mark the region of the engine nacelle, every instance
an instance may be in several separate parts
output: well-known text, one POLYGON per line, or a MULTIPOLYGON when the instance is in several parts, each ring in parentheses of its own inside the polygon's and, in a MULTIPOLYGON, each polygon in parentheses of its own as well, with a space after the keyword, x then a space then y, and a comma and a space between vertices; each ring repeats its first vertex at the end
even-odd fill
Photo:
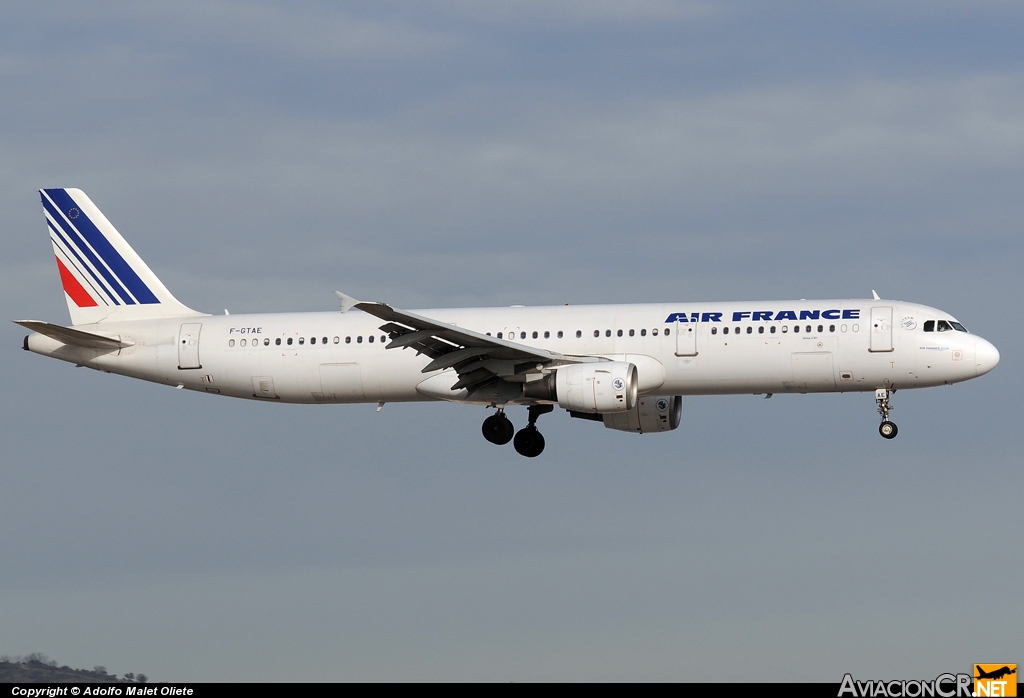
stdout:
POLYGON ((624 412, 633 409, 637 403, 638 378, 636 365, 627 362, 607 361, 563 366, 543 379, 526 383, 523 389, 523 396, 555 402, 568 411, 589 414, 600 414, 624 412))
POLYGON ((639 399, 635 407, 629 411, 603 415, 603 422, 607 428, 636 433, 653 433, 670 431, 676 429, 680 425, 682 409, 682 396, 670 397, 643 397, 639 399))

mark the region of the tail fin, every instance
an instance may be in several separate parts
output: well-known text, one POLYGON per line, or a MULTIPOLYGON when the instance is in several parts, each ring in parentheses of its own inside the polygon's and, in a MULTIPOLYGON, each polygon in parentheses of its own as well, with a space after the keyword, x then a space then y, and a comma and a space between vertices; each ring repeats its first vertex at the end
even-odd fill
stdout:
POLYGON ((40 189, 43 209, 73 325, 128 320, 152 319, 202 315, 178 302, 145 263, 81 189, 40 189))

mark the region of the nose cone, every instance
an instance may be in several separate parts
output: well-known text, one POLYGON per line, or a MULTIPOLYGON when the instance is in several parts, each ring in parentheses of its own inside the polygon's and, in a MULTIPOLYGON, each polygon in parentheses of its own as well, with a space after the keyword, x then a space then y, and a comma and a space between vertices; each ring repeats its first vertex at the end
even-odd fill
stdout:
POLYGON ((979 338, 975 350, 977 373, 978 377, 992 370, 999 362, 1000 356, 999 351, 991 343, 984 339, 979 338))

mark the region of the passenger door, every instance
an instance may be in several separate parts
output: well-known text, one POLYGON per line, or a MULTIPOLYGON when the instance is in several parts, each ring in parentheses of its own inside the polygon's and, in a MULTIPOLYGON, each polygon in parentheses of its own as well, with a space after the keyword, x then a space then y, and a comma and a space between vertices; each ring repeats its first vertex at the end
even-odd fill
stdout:
POLYGON ((893 352, 892 333, 893 307, 871 307, 870 345, 869 352, 893 352))
POLYGON ((178 369, 195 369, 202 368, 199 356, 199 340, 202 323, 186 323, 181 325, 178 338, 178 369))

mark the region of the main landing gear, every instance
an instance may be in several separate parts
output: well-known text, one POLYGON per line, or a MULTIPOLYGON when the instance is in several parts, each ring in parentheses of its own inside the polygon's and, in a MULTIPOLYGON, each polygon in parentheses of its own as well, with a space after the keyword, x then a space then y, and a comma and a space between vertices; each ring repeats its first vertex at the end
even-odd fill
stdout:
POLYGON ((514 427, 504 412, 504 408, 499 408, 497 413, 484 420, 482 427, 482 431, 486 440, 497 445, 505 445, 512 439, 515 450, 521 455, 532 458, 540 455, 544 450, 545 442, 543 437, 536 427, 536 420, 543 414, 553 411, 553 405, 530 405, 528 409, 528 425, 514 434, 514 427))
POLYGON ((887 439, 892 439, 896 437, 898 433, 898 429, 896 424, 889 420, 889 413, 892 408, 889 401, 895 390, 881 388, 876 390, 875 396, 879 414, 881 415, 882 420, 879 428, 879 432, 881 436, 887 439))
POLYGON ((499 408, 497 413, 484 420, 482 427, 482 431, 484 438, 488 441, 497 445, 503 445, 512 440, 514 433, 514 427, 511 422, 505 414, 503 408, 499 408))

